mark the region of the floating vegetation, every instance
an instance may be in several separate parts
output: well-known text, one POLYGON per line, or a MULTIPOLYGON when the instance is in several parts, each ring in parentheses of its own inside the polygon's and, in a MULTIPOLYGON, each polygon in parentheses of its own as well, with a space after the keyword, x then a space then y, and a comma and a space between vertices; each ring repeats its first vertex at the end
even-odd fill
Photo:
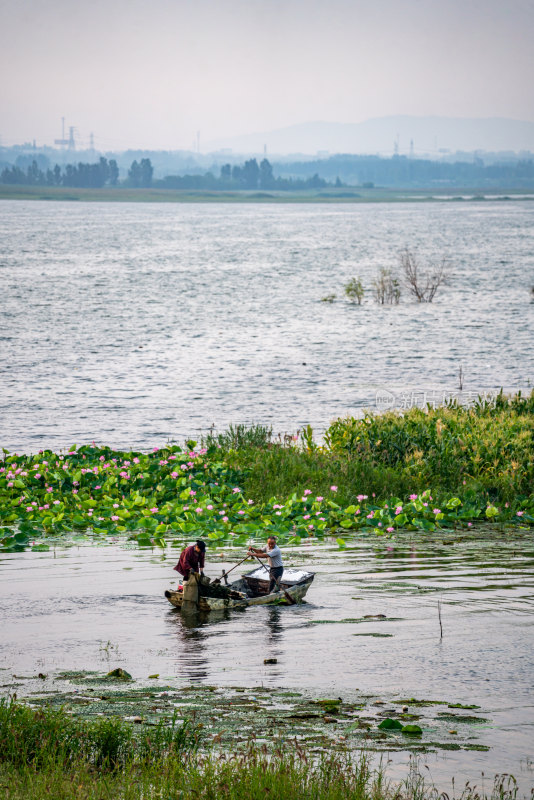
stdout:
MULTIPOLYGON (((190 721, 193 730, 202 731, 199 742, 202 749, 213 745, 236 752, 246 749, 252 741, 273 742, 295 738, 302 744, 330 752, 364 747, 376 750, 406 750, 417 752, 423 747, 427 750, 448 747, 451 742, 450 721, 436 712, 436 704, 426 701, 429 709, 420 715, 402 713, 400 701, 388 699, 387 703, 375 696, 364 695, 356 691, 349 697, 315 697, 310 693, 262 687, 224 687, 193 685, 182 686, 163 683, 155 685, 153 678, 148 685, 109 677, 106 673, 70 671, 53 676, 52 691, 43 691, 32 677, 26 691, 18 688, 19 697, 32 688, 31 705, 52 709, 62 709, 71 716, 86 719, 112 717, 131 722, 141 729, 190 721)), ((456 749, 473 744, 473 726, 461 718, 457 718, 459 734, 454 735, 456 749)))

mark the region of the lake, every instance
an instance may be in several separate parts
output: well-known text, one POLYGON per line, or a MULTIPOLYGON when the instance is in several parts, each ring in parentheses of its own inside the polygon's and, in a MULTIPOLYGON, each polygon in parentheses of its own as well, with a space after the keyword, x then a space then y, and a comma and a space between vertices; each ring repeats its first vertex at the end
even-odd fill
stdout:
POLYGON ((534 204, 528 201, 330 205, 125 204, 0 201, 0 366, 2 446, 32 452, 44 445, 53 448, 94 440, 118 447, 145 447, 199 435, 213 425, 220 430, 233 421, 271 424, 275 433, 296 431, 309 423, 320 433, 334 417, 371 408, 381 408, 440 402, 457 395, 461 367, 464 401, 494 390, 531 390, 534 373, 534 309, 529 288, 534 284, 534 204), (449 279, 432 304, 416 304, 404 293, 399 306, 380 306, 372 301, 372 282, 380 267, 397 269, 399 251, 406 245, 433 264, 447 258, 449 279), (360 276, 368 292, 361 308, 343 300, 343 286, 352 276, 360 276), (337 293, 336 303, 323 303, 320 298, 337 293))
MULTIPOLYGON (((415 707, 423 732, 422 743, 440 742, 418 756, 421 769, 450 794, 452 776, 459 788, 467 778, 479 784, 483 772, 488 789, 496 772, 513 772, 524 795, 534 784, 532 753, 534 730, 532 683, 534 660, 532 645, 534 598, 534 549, 531 532, 500 535, 486 531, 482 534, 435 535, 399 534, 395 541, 359 536, 342 552, 334 545, 309 545, 286 550, 287 562, 317 572, 304 604, 293 607, 253 607, 245 611, 185 620, 162 595, 178 575, 172 569, 180 552, 131 549, 120 545, 59 548, 49 552, 4 553, 0 555, 0 604, 2 616, 2 646, 0 658, 2 693, 15 691, 21 696, 68 689, 86 697, 85 688, 55 680, 57 673, 66 670, 96 670, 104 673, 120 665, 143 685, 151 684, 148 675, 159 674, 159 684, 174 686, 179 698, 184 687, 264 687, 273 692, 283 687, 308 693, 312 697, 342 697, 345 702, 367 697, 365 714, 381 712, 377 700, 400 710, 403 698, 440 701, 446 705, 415 707), (475 710, 449 709, 447 704, 478 705, 475 710), (438 600, 441 604, 443 635, 440 639, 438 600), (264 665, 264 658, 277 658, 276 665, 264 665), (361 619, 382 613, 387 619, 361 619), (30 679, 41 671, 47 680, 30 679)), ((390 761, 390 776, 404 777, 409 756, 395 738, 379 745, 390 761)), ((243 555, 228 548, 216 552, 210 547, 206 572, 213 578, 243 555)), ((262 737, 264 729, 258 715, 255 731, 262 737)), ((350 744, 356 733, 344 731, 350 744)))

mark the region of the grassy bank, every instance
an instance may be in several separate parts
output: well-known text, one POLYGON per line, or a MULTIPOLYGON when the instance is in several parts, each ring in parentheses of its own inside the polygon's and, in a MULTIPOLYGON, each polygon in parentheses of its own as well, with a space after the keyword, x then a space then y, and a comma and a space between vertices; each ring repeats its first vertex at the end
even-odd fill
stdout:
POLYGON ((377 188, 371 189, 347 187, 343 189, 306 190, 292 192, 243 190, 237 191, 195 190, 176 190, 153 188, 104 187, 99 189, 67 187, 8 185, 0 185, 0 199, 101 202, 200 203, 220 202, 229 203, 348 203, 391 202, 431 202, 435 200, 443 202, 464 202, 465 198, 476 201, 496 198, 509 200, 522 199, 524 194, 529 194, 529 190, 481 189, 399 189, 377 188))
POLYGON ((500 396, 467 409, 455 406, 334 421, 325 434, 323 446, 316 443, 309 428, 298 441, 272 443, 266 428, 235 428, 220 436, 209 436, 202 447, 191 441, 183 448, 172 444, 149 453, 116 451, 106 447, 84 446, 60 454, 45 450, 34 456, 5 453, 0 475, 0 549, 48 549, 47 538, 53 540, 66 533, 90 533, 93 537, 126 534, 143 546, 165 546, 167 540, 179 544, 200 535, 216 543, 246 544, 251 538, 275 533, 284 544, 298 544, 302 537, 326 536, 340 530, 394 535, 398 530, 433 530, 467 527, 480 520, 506 524, 534 524, 534 392, 529 398, 500 396))
MULTIPOLYGON (((253 747, 236 757, 231 754, 199 753, 196 739, 189 733, 183 734, 184 727, 164 729, 137 733, 132 726, 117 719, 90 721, 74 720, 63 711, 32 710, 21 704, 3 701, 0 705, 0 786, 5 800, 48 797, 58 800, 88 799, 102 800, 118 798, 122 800, 197 798, 212 800, 222 797, 236 800, 312 798, 316 800, 381 800, 436 797, 420 775, 412 771, 404 783, 394 786, 387 782, 381 769, 372 769, 366 753, 313 755, 302 748, 295 739, 272 749, 253 747)), ((516 782, 509 776, 496 779, 490 796, 502 800, 514 800, 516 782)), ((465 789, 462 798, 484 798, 477 788, 465 789)))
MULTIPOLYGON (((511 507, 534 493, 534 392, 527 397, 497 395, 493 400, 482 400, 469 407, 454 405, 425 409, 413 408, 405 412, 391 412, 378 415, 369 414, 360 419, 348 418, 335 420, 326 431, 322 446, 313 440, 313 431, 306 429, 300 437, 301 447, 238 447, 233 461, 248 469, 246 487, 254 496, 265 500, 272 494, 282 496, 311 484, 315 489, 326 491, 331 483, 338 484, 337 501, 348 504, 358 502, 358 494, 364 493, 383 500, 394 495, 401 497, 431 489, 435 499, 455 495, 468 502, 485 500, 511 507)), ((219 442, 228 451, 231 447, 230 437, 222 435, 219 442)))

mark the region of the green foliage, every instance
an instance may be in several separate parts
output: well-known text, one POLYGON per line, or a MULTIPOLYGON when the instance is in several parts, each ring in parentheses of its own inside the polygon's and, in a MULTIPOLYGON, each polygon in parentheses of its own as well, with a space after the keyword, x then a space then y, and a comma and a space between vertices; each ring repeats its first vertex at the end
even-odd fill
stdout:
POLYGON ((28 547, 39 548, 67 533, 78 539, 122 534, 144 547, 165 547, 168 541, 187 541, 198 536, 219 543, 246 544, 250 538, 275 534, 283 545, 343 529, 343 542, 351 531, 363 530, 390 535, 401 529, 428 531, 469 526, 473 520, 534 524, 534 462, 533 457, 534 397, 498 398, 490 405, 482 402, 473 408, 448 407, 337 420, 327 430, 323 444, 316 443, 311 427, 304 428, 301 445, 290 435, 272 443, 270 428, 236 426, 219 435, 210 434, 202 447, 189 440, 184 448, 170 445, 150 453, 114 451, 107 447, 84 446, 59 454, 46 450, 35 456, 5 454, 0 473, 0 550, 16 552, 28 547))
MULTIPOLYGON (((471 408, 455 405, 425 410, 413 408, 403 413, 391 412, 380 415, 367 415, 362 419, 337 419, 325 433, 325 443, 330 452, 350 456, 372 468, 392 468, 402 486, 407 481, 415 492, 430 486, 435 490, 455 491, 466 498, 469 489, 478 496, 485 493, 491 501, 512 501, 531 492, 534 484, 534 392, 528 397, 507 398, 501 394, 493 401, 480 401, 471 408)), ((488 509, 487 517, 496 516, 495 511, 488 509)))
POLYGON ((209 449, 215 446, 226 451, 233 449, 235 450, 252 447, 252 448, 265 447, 270 443, 272 435, 272 428, 270 427, 259 425, 230 424, 227 430, 219 434, 212 432, 208 433, 203 445, 209 449))
POLYGON ((349 282, 344 285, 344 290, 347 297, 351 303, 356 303, 360 305, 363 299, 365 292, 361 279, 359 277, 355 278, 352 278, 349 282))
POLYGON ((168 725, 161 721, 151 729, 144 729, 134 732, 133 726, 116 717, 107 717, 94 720, 82 720, 71 717, 62 709, 47 709, 35 711, 16 701, 0 699, 0 762, 7 762, 18 767, 29 765, 41 768, 51 763, 71 764, 76 762, 108 769, 135 763, 196 751, 199 743, 199 731, 188 721, 178 723, 175 716, 168 725))

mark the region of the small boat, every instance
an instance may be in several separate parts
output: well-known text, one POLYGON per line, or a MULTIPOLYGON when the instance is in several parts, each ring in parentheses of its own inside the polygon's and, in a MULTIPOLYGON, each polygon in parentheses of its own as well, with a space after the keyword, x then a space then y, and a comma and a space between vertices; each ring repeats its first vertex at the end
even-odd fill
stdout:
MULTIPOLYGON (((301 602, 306 594, 314 578, 315 573, 293 569, 285 569, 280 582, 280 591, 268 594, 269 580, 269 570, 263 566, 243 575, 240 579, 226 585, 203 584, 199 586, 200 594, 198 605, 198 611, 212 611, 230 608, 244 608, 255 605, 287 605, 301 602)), ((183 587, 179 586, 175 591, 167 590, 164 595, 174 607, 181 609, 183 601, 183 587)))

